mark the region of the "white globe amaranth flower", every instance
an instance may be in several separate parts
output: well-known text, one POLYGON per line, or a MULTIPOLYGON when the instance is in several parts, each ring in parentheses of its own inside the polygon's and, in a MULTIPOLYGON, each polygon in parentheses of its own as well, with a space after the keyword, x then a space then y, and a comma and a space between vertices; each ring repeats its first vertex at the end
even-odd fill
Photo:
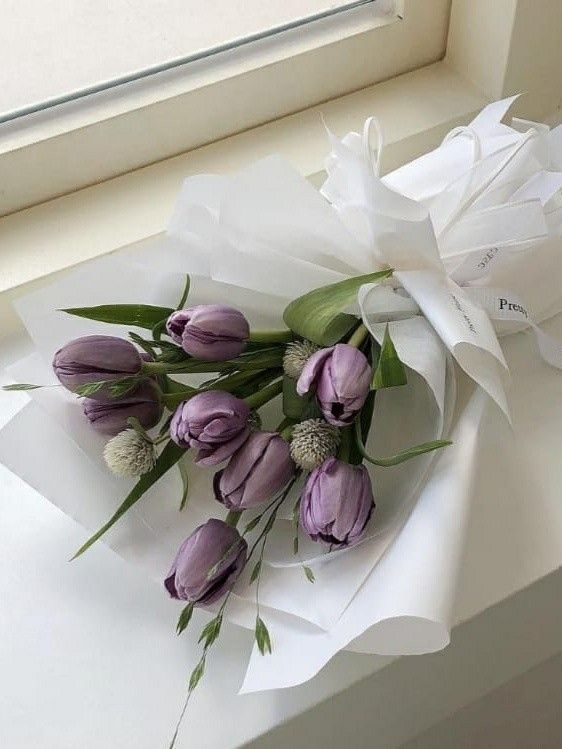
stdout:
POLYGON ((283 360, 283 367, 285 374, 294 379, 298 379, 306 363, 311 356, 318 351, 320 347, 308 340, 290 342, 286 348, 283 360))
POLYGON ((290 450, 292 459, 297 465, 305 470, 312 471, 320 465, 328 458, 336 454, 340 441, 340 435, 339 430, 321 419, 308 419, 294 426, 290 450))
POLYGON ((106 464, 113 473, 119 476, 128 478, 135 477, 145 474, 155 466, 156 456, 154 445, 132 428, 121 432, 107 442, 103 454, 106 464))

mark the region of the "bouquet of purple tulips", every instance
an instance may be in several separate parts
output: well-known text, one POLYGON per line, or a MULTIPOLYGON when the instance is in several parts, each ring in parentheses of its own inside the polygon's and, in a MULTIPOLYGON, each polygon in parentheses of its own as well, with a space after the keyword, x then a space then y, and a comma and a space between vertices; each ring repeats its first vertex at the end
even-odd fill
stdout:
MULTIPOLYGON (((166 233, 91 262, 17 301, 18 312, 34 344, 34 352, 8 369, 10 380, 53 382, 54 390, 39 390, 0 432, 0 458, 7 467, 87 528, 102 526, 76 553, 78 557, 100 538, 163 583, 168 595, 183 602, 177 632, 187 629, 196 606, 210 613, 199 639, 203 650, 189 680, 187 701, 202 677, 208 653, 226 619, 247 628, 255 638, 241 692, 294 686, 312 678, 342 648, 386 656, 433 652, 447 645, 481 439, 488 418, 510 417, 507 389, 508 362, 497 338, 528 327, 535 334, 538 356, 562 370, 562 346, 537 325, 561 310, 562 142, 559 132, 521 121, 510 126, 501 122, 513 99, 488 105, 467 127, 454 129, 437 149, 383 177, 371 143, 372 118, 342 139, 331 134, 326 179, 319 191, 280 158, 270 156, 232 175, 192 175, 183 185, 166 233), (78 307, 91 292, 93 278, 102 306, 78 307), (105 325, 118 325, 118 336, 102 335, 105 325), (187 268, 192 274, 176 306, 187 268), (386 470, 429 452, 414 463, 386 470), (55 349, 53 378, 48 366, 55 349)), ((535 377, 517 361, 521 396, 535 377)), ((5 389, 28 390, 40 385, 14 384, 5 389)))
MULTIPOLYGON (((109 521, 80 548, 75 556, 82 554, 131 508, 156 481, 178 464, 185 479, 181 510, 188 499, 187 475, 180 461, 187 451, 193 451, 195 465, 217 467, 213 482, 214 499, 229 511, 224 519, 212 517, 182 542, 163 584, 170 595, 187 603, 179 616, 178 633, 188 626, 194 607, 220 603, 217 614, 202 631, 203 654, 188 683, 191 694, 203 672, 207 651, 218 637, 227 600, 242 571, 252 561, 250 583, 258 588, 264 550, 279 510, 286 500, 293 502, 294 554, 299 554, 299 532, 324 546, 327 552, 359 543, 375 509, 374 491, 365 462, 388 467, 451 443, 443 441, 427 442, 389 457, 375 458, 365 450, 377 389, 405 384, 407 377, 387 331, 382 346, 375 341, 359 318, 342 311, 363 283, 384 283, 393 273, 386 270, 319 288, 293 301, 284 312, 285 330, 252 331, 242 311, 218 303, 188 307, 189 277, 177 310, 141 305, 113 305, 67 309, 66 313, 108 323, 132 325, 151 332, 147 337, 131 331, 130 339, 101 335, 86 336, 70 341, 54 354, 53 369, 62 386, 80 397, 84 414, 94 430, 109 437, 103 453, 108 469, 118 475, 138 481, 109 521), (262 424, 261 408, 279 397, 283 416, 277 424, 262 424), (197 385, 185 382, 188 375, 209 376, 197 385)), ((258 593, 255 636, 261 654, 272 651, 272 638, 259 612, 258 593)), ((314 583, 313 571, 303 563, 304 574, 314 583)), ((7 389, 24 389, 38 386, 21 384, 7 389)))

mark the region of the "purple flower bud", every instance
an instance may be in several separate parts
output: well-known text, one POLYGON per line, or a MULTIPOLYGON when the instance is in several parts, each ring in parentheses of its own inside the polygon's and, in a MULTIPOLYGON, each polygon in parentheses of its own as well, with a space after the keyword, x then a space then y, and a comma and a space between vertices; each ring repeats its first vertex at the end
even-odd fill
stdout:
POLYGON ((128 428, 127 419, 134 416, 145 429, 150 429, 158 423, 162 415, 163 408, 161 403, 157 386, 152 381, 145 381, 132 391, 123 396, 104 401, 95 400, 90 398, 85 398, 83 404, 84 413, 96 431, 106 435, 115 435, 128 428))
POLYGON ((363 405, 369 392, 371 379, 371 369, 365 355, 353 346, 339 343, 332 347, 322 349, 310 357, 304 367, 297 383, 297 392, 302 396, 312 388, 316 388, 316 397, 326 421, 335 426, 348 426, 363 405))
MULTIPOLYGON (((53 359, 53 369, 56 376, 64 387, 73 392, 86 383, 97 382, 104 380, 117 380, 136 375, 141 371, 142 362, 140 354, 133 344, 126 340, 112 336, 93 335, 79 338, 68 343, 56 352, 53 359)), ((96 400, 106 400, 111 397, 108 388, 104 386, 90 397, 96 400)))
POLYGON ((166 327, 168 333, 176 343, 180 344, 189 355, 202 360, 217 361, 227 360, 238 356, 244 349, 249 336, 249 325, 242 313, 235 309, 225 305, 211 304, 213 305, 200 305, 187 309, 174 312, 168 319, 166 327))
POLYGON ((285 487, 294 474, 295 466, 290 456, 290 448, 287 442, 277 433, 259 431, 252 433, 242 447, 233 455, 225 469, 216 473, 213 481, 215 498, 229 509, 241 510, 257 506, 271 499, 285 487))
POLYGON ((175 443, 184 448, 190 447, 198 450, 197 464, 207 466, 216 465, 230 457, 246 440, 250 432, 249 423, 250 409, 244 401, 227 392, 216 390, 211 390, 198 394, 180 404, 174 413, 170 426, 170 436, 175 443))
POLYGON ((352 465, 331 457, 309 475, 301 497, 300 510, 300 525, 313 541, 322 541, 333 546, 351 546, 359 540, 375 507, 370 477, 364 465, 352 465))
POLYGON ((218 519, 211 519, 200 526, 181 544, 164 584, 170 595, 174 598, 200 604, 210 604, 232 589, 245 564, 247 555, 247 544, 235 528, 218 519))

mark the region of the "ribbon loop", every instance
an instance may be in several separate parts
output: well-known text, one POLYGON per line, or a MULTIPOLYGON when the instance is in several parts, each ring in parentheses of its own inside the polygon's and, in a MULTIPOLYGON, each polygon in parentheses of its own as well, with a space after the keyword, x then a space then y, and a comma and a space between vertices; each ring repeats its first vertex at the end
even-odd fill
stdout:
POLYGON ((443 140, 441 145, 444 145, 451 141, 454 137, 462 136, 462 135, 466 136, 471 140, 473 145, 472 164, 473 165, 482 158, 482 154, 483 152, 480 138, 477 132, 470 126, 458 126, 450 131, 443 140))
POLYGON ((365 121, 363 129, 362 140, 363 157, 372 170, 375 177, 380 177, 380 166, 382 153, 384 146, 384 138, 382 129, 379 121, 376 117, 372 116, 365 121), (373 128, 375 130, 377 138, 377 146, 373 150, 371 146, 371 137, 373 128))

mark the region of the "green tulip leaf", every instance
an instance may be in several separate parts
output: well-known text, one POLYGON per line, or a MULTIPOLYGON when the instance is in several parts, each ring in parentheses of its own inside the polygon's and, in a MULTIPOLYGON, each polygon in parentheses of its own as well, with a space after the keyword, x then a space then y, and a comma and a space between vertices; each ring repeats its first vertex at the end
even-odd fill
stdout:
POLYGON ((286 307, 283 317, 286 325, 296 334, 321 346, 330 346, 341 340, 357 324, 357 318, 353 315, 342 313, 342 310, 353 302, 360 287, 365 284, 378 282, 391 276, 393 271, 390 269, 382 271, 355 277, 316 289, 294 300, 286 307))
POLYGON ((71 315, 107 323, 131 326, 152 330, 155 325, 172 314, 173 309, 164 307, 140 304, 116 304, 112 305, 101 305, 90 307, 66 308, 61 311, 71 315))
POLYGON ((378 358, 377 365, 374 372, 372 384, 372 389, 376 390, 384 388, 405 385, 407 382, 406 370, 396 351, 389 332, 387 324, 385 331, 383 342, 378 358))
POLYGON ((76 559, 88 549, 108 531, 146 492, 153 485, 172 467, 176 464, 185 453, 184 449, 177 446, 173 441, 168 442, 159 456, 153 468, 147 473, 141 476, 136 484, 117 510, 104 526, 88 539, 73 556, 72 560, 76 559))
POLYGON ((289 419, 296 421, 301 421, 312 418, 318 418, 320 415, 320 411, 312 394, 301 396, 297 393, 295 380, 285 375, 283 379, 282 402, 282 407, 284 415, 289 419))

